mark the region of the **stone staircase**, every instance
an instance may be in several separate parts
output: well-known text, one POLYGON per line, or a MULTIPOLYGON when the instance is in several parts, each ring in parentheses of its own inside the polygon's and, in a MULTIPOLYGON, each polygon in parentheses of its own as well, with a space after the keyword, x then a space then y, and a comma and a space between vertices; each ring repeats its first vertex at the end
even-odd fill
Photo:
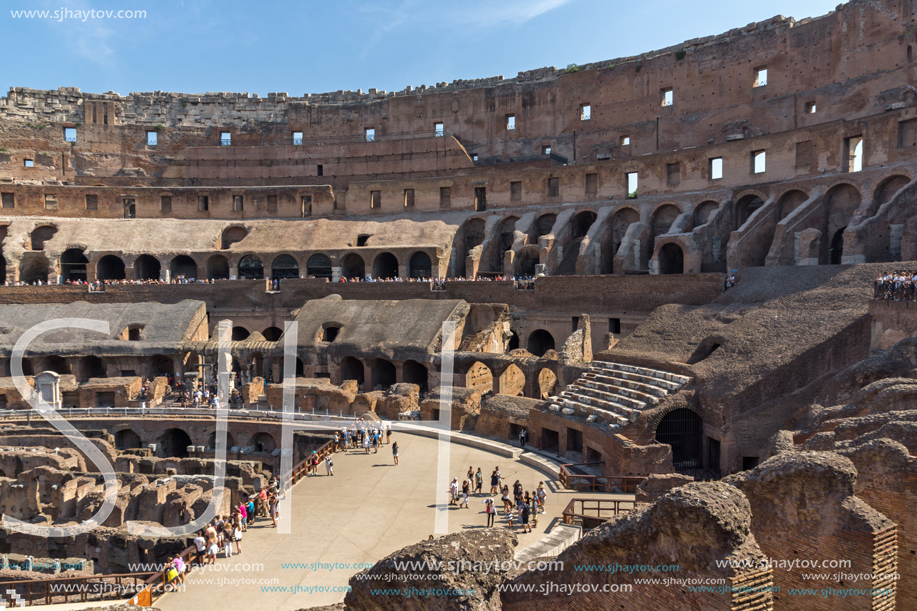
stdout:
POLYGON ((563 247, 563 258, 553 275, 574 275, 576 272, 576 264, 578 257, 580 246, 584 239, 582 236, 571 240, 567 245, 563 247))
POLYGON ((560 394, 549 401, 548 408, 568 416, 577 415, 586 417, 589 422, 607 422, 610 429, 614 430, 636 420, 642 410, 654 408, 671 393, 675 392, 691 381, 689 377, 649 368, 603 361, 595 361, 590 364, 588 372, 564 389, 560 394))

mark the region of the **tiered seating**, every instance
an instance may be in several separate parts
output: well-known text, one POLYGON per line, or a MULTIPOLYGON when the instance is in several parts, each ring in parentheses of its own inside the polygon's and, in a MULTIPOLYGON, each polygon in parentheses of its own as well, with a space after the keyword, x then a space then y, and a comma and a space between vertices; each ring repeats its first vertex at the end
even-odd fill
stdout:
POLYGON ((656 406, 669 394, 675 392, 690 381, 689 377, 649 368, 602 361, 592 362, 587 373, 549 402, 549 409, 568 415, 586 416, 589 421, 601 420, 609 422, 609 428, 614 429, 636 420, 640 411, 656 406))

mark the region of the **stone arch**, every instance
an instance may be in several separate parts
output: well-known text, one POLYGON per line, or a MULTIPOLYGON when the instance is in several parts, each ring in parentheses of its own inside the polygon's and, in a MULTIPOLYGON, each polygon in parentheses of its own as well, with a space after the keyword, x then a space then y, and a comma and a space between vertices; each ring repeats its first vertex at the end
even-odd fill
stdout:
POLYGON ((137 449, 143 447, 141 439, 137 433, 130 429, 125 429, 115 433, 115 441, 116 449, 120 450, 137 449))
POLYGON ((543 400, 547 399, 556 394, 557 376, 550 368, 543 368, 538 372, 537 381, 537 398, 543 400))
POLYGON ((393 254, 388 252, 383 252, 378 254, 373 263, 373 276, 375 279, 386 278, 395 278, 399 276, 398 270, 399 266, 397 257, 393 254))
POLYGON ((341 272, 342 277, 349 279, 356 279, 363 280, 365 277, 365 262, 362 256, 356 253, 349 253, 342 259, 341 272))
POLYGON ((229 279, 230 275, 230 268, 228 259, 222 255, 214 255, 209 258, 205 265, 206 275, 208 280, 225 279, 229 279))
POLYGON ((579 212, 575 215, 571 221, 571 238, 576 239, 585 237, 598 216, 594 211, 586 209, 579 212))
POLYGON ((521 369, 514 364, 510 364, 502 373, 499 377, 499 394, 514 396, 519 396, 523 394, 525 383, 525 376, 521 369))
POLYGON ((487 365, 479 361, 475 361, 467 369, 465 373, 465 387, 477 389, 484 393, 493 389, 493 373, 487 365))
POLYGON ((534 276, 536 272, 536 267, 540 262, 540 249, 536 246, 532 245, 525 247, 519 251, 516 268, 517 275, 526 276, 534 276))
POLYGON ((193 445, 191 438, 188 433, 179 428, 170 428, 162 433, 158 440, 158 456, 163 457, 184 458, 189 456, 188 447, 193 445))
POLYGON ((894 194, 902 188, 911 182, 910 178, 901 174, 894 174, 882 180, 874 191, 873 201, 869 211, 870 216, 874 215, 882 205, 889 202, 894 194))
POLYGON ((330 258, 323 253, 315 253, 307 260, 307 269, 306 271, 307 277, 324 278, 332 278, 332 263, 330 258))
POLYGON ((552 233, 551 232, 555 223, 556 223, 557 215, 553 213, 546 213, 539 216, 532 226, 532 229, 530 233, 531 243, 537 243, 539 237, 552 233))
POLYGON ((231 332, 231 341, 243 341, 247 339, 251 334, 249 330, 242 326, 233 326, 231 332))
POLYGON ((734 230, 737 230, 745 224, 752 214, 764 205, 764 200, 756 194, 748 194, 739 199, 735 205, 735 216, 734 230))
POLYGON ((798 189, 790 189, 779 197, 777 204, 777 214, 778 222, 786 217, 807 200, 809 196, 805 192, 798 189))
POLYGON ((694 224, 695 228, 706 224, 711 220, 712 216, 719 208, 719 203, 712 200, 706 200, 696 206, 694 212, 694 224))
POLYGON ((462 228, 462 235, 464 239, 465 250, 466 254, 475 247, 483 243, 485 236, 485 229, 486 223, 484 219, 477 217, 467 219, 462 228))
POLYGON ((93 355, 89 355, 81 358, 79 362, 79 369, 81 373, 81 379, 86 380, 94 378, 102 378, 107 377, 107 369, 101 358, 93 355))
POLYGON ((133 272, 133 279, 138 280, 158 280, 161 276, 161 264, 159 260, 151 255, 144 254, 137 257, 132 266, 133 272))
POLYGON ((264 279, 264 267, 262 262, 259 257, 250 254, 245 256, 240 260, 238 268, 240 279, 264 279))
POLYGON ((183 276, 190 279, 198 277, 198 269, 196 261, 191 257, 187 255, 177 255, 170 261, 170 273, 172 278, 183 276))
POLYGON ((432 269, 432 263, 428 254, 422 251, 418 251, 412 255, 409 261, 409 276, 413 278, 427 278, 433 276, 432 269))
POLYGON ((248 235, 248 231, 245 227, 239 226, 231 226, 224 229, 222 233, 220 242, 221 246, 221 249, 228 249, 233 245, 243 240, 248 235))
POLYGON ((542 357, 550 350, 555 350, 555 341, 553 335, 549 332, 543 329, 536 329, 528 336, 527 343, 527 351, 538 357, 542 357))
POLYGON ((610 223, 610 234, 609 239, 606 243, 602 253, 602 274, 610 274, 614 273, 614 260, 624 240, 627 231, 631 224, 640 222, 640 214, 636 209, 629 207, 622 207, 613 214, 610 223))
POLYGON ((84 248, 71 248, 63 252, 60 258, 61 277, 63 281, 86 281, 88 260, 84 253, 84 248))
POLYGON ((673 464, 674 468, 694 469, 702 467, 703 459, 703 420, 699 414, 688 408, 678 408, 664 415, 659 421, 655 430, 655 438, 657 442, 671 446, 673 464))
POLYGON ((663 245, 658 256, 660 274, 680 274, 684 272, 684 253, 680 245, 674 242, 670 242, 663 245))
POLYGON ((125 279, 125 266, 123 260, 119 257, 115 255, 106 255, 99 260, 96 267, 96 275, 99 280, 118 280, 125 279))
POLYGON ((269 327, 264 329, 262 333, 266 341, 270 341, 272 342, 279 341, 283 334, 283 330, 278 327, 274 326, 269 327))
POLYGON ((274 438, 271 434, 262 431, 253 435, 249 444, 252 448, 252 452, 259 453, 272 453, 276 448, 276 442, 274 438))
POLYGON ((708 337, 703 340, 688 359, 687 364, 692 365, 700 362, 709 357, 724 344, 724 338, 719 336, 708 337))
POLYGON ((372 385, 373 391, 379 387, 386 389, 391 385, 396 383, 396 368, 393 363, 385 359, 378 358, 373 361, 371 369, 372 379, 372 385))
MULTIPOLYGON (((216 448, 217 435, 216 431, 210 433, 207 445, 208 449, 212 450, 216 448)), ((234 437, 231 433, 227 431, 226 434, 226 447, 228 451, 231 448, 236 446, 236 443, 234 437)))
POLYGON ((294 257, 288 254, 281 254, 274 259, 271 266, 271 277, 280 279, 295 278, 299 278, 299 267, 298 263, 294 257))
POLYGON ((404 382, 418 385, 422 393, 428 391, 428 370, 422 363, 412 360, 406 360, 403 364, 403 378, 404 382))
POLYGON ((826 253, 820 257, 820 261, 835 264, 841 263, 843 256, 843 232, 861 204, 861 193, 854 185, 847 183, 838 183, 825 193, 825 206, 827 218, 826 232, 823 232, 823 243, 827 249, 826 253))
POLYGON ((71 373, 69 365, 66 360, 66 359, 58 355, 50 355, 45 360, 45 369, 63 375, 67 375, 71 373))
POLYGON ((657 207, 651 216, 650 229, 651 234, 649 239, 646 244, 642 246, 642 255, 641 260, 650 260, 654 254, 655 248, 655 242, 657 238, 669 232, 676 219, 681 213, 680 209, 675 205, 671 203, 664 203, 657 207))
POLYGON ((174 374, 175 370, 174 362, 171 356, 159 354, 153 357, 150 362, 150 374, 152 378, 174 374))
POLYGON ((515 330, 511 330, 509 338, 506 343, 506 353, 520 348, 520 339, 518 335, 515 330))
POLYGON ((495 239, 498 241, 497 248, 494 253, 494 257, 492 263, 492 271, 498 272, 502 272, 504 268, 503 265, 506 251, 511 250, 515 239, 515 225, 519 221, 519 217, 515 216, 508 216, 501 220, 498 226, 495 239))
POLYGON ((354 357, 350 356, 346 356, 341 361, 340 367, 342 380, 356 380, 359 387, 362 387, 364 383, 364 366, 362 362, 354 357))
POLYGON ((19 272, 20 281, 30 284, 38 281, 47 282, 50 274, 50 265, 45 255, 37 253, 26 253, 20 263, 19 272))
POLYGON ((42 251, 46 242, 52 238, 57 233, 58 229, 56 226, 50 225, 41 225, 32 230, 30 237, 30 247, 32 251, 42 251))

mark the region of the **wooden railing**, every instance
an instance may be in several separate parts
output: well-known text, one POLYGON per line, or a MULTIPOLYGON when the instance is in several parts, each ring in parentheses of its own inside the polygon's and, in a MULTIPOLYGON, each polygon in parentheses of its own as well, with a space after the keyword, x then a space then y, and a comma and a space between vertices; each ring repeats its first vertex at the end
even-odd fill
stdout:
MULTIPOLYGON (((287 478, 285 483, 290 486, 295 484, 308 474, 309 462, 313 456, 310 453, 305 459, 293 467, 289 476, 284 476, 287 478)), ((316 451, 319 458, 319 467, 329 453, 333 453, 334 441, 328 441, 316 451)))
MULTIPOLYGON (((15 590, 20 601, 31 607, 36 602, 41 605, 75 602, 82 602, 125 599, 127 593, 139 592, 147 587, 150 572, 139 573, 53 578, 34 580, 15 580, 0 582, 0 593, 5 598, 9 598, 8 590, 15 590)), ((7 603, 12 609, 20 606, 15 599, 7 603)))
POLYGON ((586 475, 571 473, 569 467, 600 465, 603 462, 593 462, 591 463, 577 463, 561 465, 558 478, 566 489, 581 492, 608 492, 634 494, 638 485, 644 480, 645 476, 620 476, 586 475))
POLYGON ((636 501, 632 500, 608 499, 587 499, 573 498, 563 511, 563 524, 574 524, 577 519, 587 524, 592 521, 595 525, 615 516, 632 511, 636 508, 636 501))

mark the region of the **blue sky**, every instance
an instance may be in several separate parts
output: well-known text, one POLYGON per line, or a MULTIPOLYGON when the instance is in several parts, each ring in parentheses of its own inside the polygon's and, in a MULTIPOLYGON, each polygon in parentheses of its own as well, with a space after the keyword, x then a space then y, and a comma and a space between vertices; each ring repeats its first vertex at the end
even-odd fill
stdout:
POLYGON ((451 80, 497 76, 512 77, 522 70, 595 61, 633 55, 724 31, 781 14, 799 19, 828 13, 839 0, 771 0, 764 2, 657 0, 624 3, 619 0, 454 0, 448 3, 423 0, 265 0, 260 2, 235 0, 6 0, 0 15, 0 35, 6 51, 0 55, 2 96, 11 85, 51 90, 60 86, 76 86, 88 92, 176 91, 190 93, 217 91, 302 94, 375 88, 393 91, 451 80), (143 19, 74 18, 70 12, 64 19, 13 18, 11 10, 147 11, 143 19))

